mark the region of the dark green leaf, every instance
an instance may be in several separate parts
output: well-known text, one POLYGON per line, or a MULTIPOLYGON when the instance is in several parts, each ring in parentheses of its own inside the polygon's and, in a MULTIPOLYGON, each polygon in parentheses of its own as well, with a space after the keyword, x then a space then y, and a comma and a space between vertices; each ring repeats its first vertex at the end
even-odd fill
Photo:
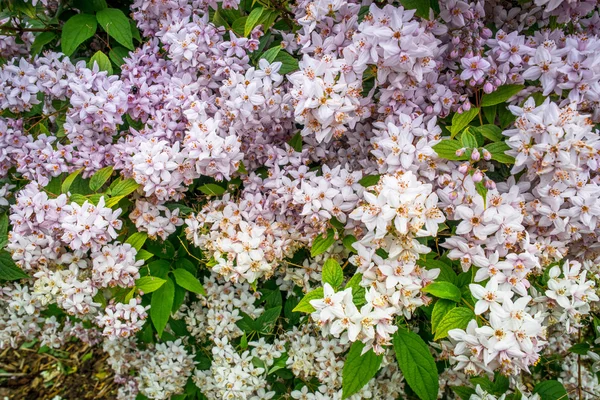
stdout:
POLYGON ((400 327, 393 337, 393 345, 400 368, 410 388, 418 395, 421 400, 437 400, 439 388, 439 380, 435 361, 429 350, 428 346, 417 334, 402 327, 400 327))
POLYGON ((178 268, 173 271, 175 278, 177 284, 187 290, 197 294, 206 295, 205 290, 199 280, 187 270, 182 268, 178 268))
POLYGON ((151 320, 158 333, 159 337, 162 336, 162 333, 169 319, 174 299, 175 286, 172 280, 169 278, 161 287, 152 294, 150 313, 151 320))
POLYGON ((132 34, 129 20, 121 10, 113 8, 105 8, 97 13, 96 16, 98 22, 107 33, 120 44, 130 50, 134 50, 132 38, 132 34))
POLYGON ((39 54, 42 50, 43 46, 51 42, 55 39, 56 35, 55 33, 51 32, 43 32, 36 36, 36 37, 31 47, 31 55, 35 55, 39 54))
POLYGON ((568 399, 567 391, 561 383, 555 380, 549 380, 538 383, 535 387, 533 393, 536 393, 540 396, 541 400, 564 400, 568 399))
POLYGON ((464 113, 454 113, 452 120, 452 124, 449 128, 451 134, 451 138, 453 138, 465 128, 466 128, 473 119, 477 116, 479 112, 479 108, 472 107, 467 111, 462 112, 464 113))
POLYGON ((68 19, 62 28, 61 41, 61 48, 63 53, 68 56, 71 56, 80 45, 95 34, 97 27, 96 19, 93 15, 87 14, 77 14, 68 19))
POLYGON ((102 187, 110 177, 113 172, 113 166, 109 166, 99 170, 91 177, 90 181, 89 186, 92 191, 96 191, 102 187))
POLYGON ((323 237, 322 235, 318 235, 314 240, 311 249, 311 257, 314 257, 323 253, 328 250, 335 241, 335 233, 333 229, 329 229, 327 232, 327 236, 323 237))
POLYGON ((201 192, 207 195, 214 196, 219 196, 225 193, 226 189, 216 184, 210 183, 208 183, 203 185, 198 188, 201 192))
POLYGON ((357 393, 373 378, 380 368, 383 357, 383 355, 376 355, 372 349, 361 355, 365 345, 359 341, 353 343, 345 360, 342 375, 342 399, 345 399, 357 393))
POLYGON ((10 281, 28 278, 30 277, 18 267, 13 260, 11 256, 8 252, 4 250, 0 250, 0 280, 6 280, 10 281))
POLYGON ((526 86, 522 85, 504 85, 497 88, 497 90, 493 92, 488 94, 484 94, 481 101, 481 106, 486 107, 496 105, 501 103, 505 103, 508 99, 520 92, 526 86))
POLYGON ((368 187, 376 185, 379 182, 381 175, 367 175, 360 179, 358 182, 360 184, 364 187, 368 187))

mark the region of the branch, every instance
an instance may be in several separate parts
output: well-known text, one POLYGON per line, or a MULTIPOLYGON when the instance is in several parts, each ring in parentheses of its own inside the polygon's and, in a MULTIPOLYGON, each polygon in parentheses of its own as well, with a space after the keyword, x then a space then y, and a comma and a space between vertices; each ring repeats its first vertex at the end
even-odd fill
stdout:
POLYGON ((1 25, 0 30, 4 30, 18 32, 43 32, 56 31, 60 31, 60 28, 26 28, 10 26, 2 26, 1 25))

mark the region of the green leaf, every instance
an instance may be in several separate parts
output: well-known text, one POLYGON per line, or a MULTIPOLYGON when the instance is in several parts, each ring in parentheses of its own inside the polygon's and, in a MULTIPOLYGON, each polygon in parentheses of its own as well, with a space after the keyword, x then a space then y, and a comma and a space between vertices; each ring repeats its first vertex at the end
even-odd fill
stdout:
POLYGON ((273 329, 275 324, 281 313, 282 307, 278 306, 265 310, 256 321, 257 327, 258 325, 260 333, 270 333, 273 329))
POLYGON ((355 341, 352 345, 345 360, 342 375, 342 399, 346 399, 351 396, 359 392, 377 373, 381 365, 383 355, 376 355, 371 349, 363 354, 361 354, 365 345, 359 341, 355 341))
POLYGON ((319 234, 314 240, 311 249, 311 257, 314 257, 323 253, 335 242, 335 232, 332 228, 327 231, 327 236, 325 237, 319 234))
POLYGON ((337 261, 331 258, 329 258, 325 263, 323 267, 322 274, 322 283, 328 283, 335 289, 339 288, 344 280, 343 271, 341 267, 337 261))
POLYGON ((463 155, 457 157, 456 152, 464 147, 462 145, 458 140, 444 139, 431 148, 437 153, 439 157, 444 159, 456 161, 461 160, 467 160, 471 154, 465 151, 463 155))
POLYGON ((298 60, 291 55, 285 51, 280 51, 276 56, 274 60, 276 62, 281 62, 282 65, 279 71, 280 74, 283 75, 293 72, 299 69, 298 60))
POLYGON ((535 387, 533 393, 539 394, 541 400, 564 400, 568 399, 568 395, 566 390, 563 385, 559 382, 555 380, 549 380, 538 383, 535 387))
POLYGON ((442 319, 439 323, 438 323, 434 339, 435 340, 441 339, 447 337, 449 331, 453 329, 465 329, 470 321, 475 318, 475 315, 471 309, 464 307, 458 307, 450 310, 442 319))
POLYGON ((146 250, 142 249, 140 250, 139 250, 136 256, 136 260, 143 260, 145 261, 153 257, 154 255, 146 250))
POLYGON ((353 303, 358 307, 363 306, 366 302, 365 295, 366 289, 359 284, 362 282, 362 274, 356 273, 347 283, 345 288, 352 288, 353 303))
POLYGON ((435 333, 437 327, 447 313, 456 307, 456 303, 450 300, 440 299, 435 304, 432 313, 431 319, 432 333, 435 333))
POLYGON ((311 300, 323 299, 324 295, 324 291, 322 287, 320 287, 306 294, 298 304, 292 311, 294 312, 298 312, 311 313, 315 311, 315 309, 310 303, 311 300))
POLYGON ((472 107, 467 111, 462 112, 464 113, 454 113, 452 120, 452 124, 449 128, 451 134, 451 138, 453 138, 465 128, 466 128, 473 119, 477 116, 479 112, 479 108, 472 107))
POLYGON ((219 196, 225 193, 226 189, 216 184, 211 183, 207 183, 199 187, 198 189, 203 193, 210 196, 219 196))
POLYGON ((97 23, 95 17, 89 14, 77 14, 68 19, 62 28, 61 41, 61 48, 63 53, 67 56, 71 56, 80 45, 95 34, 97 27, 97 23))
POLYGON ((522 85, 504 85, 499 87, 496 91, 488 94, 484 94, 481 101, 481 106, 486 107, 495 105, 506 102, 510 98, 520 92, 526 86, 522 85))
POLYGON ((120 181, 112 188, 111 193, 112 196, 126 196, 130 194, 136 190, 140 185, 132 177, 123 181, 120 181))
POLYGON ((265 59, 270 63, 274 63, 275 59, 279 53, 282 49, 283 48, 279 45, 278 45, 271 48, 265 52, 261 55, 261 59, 265 59))
POLYGON ((170 241, 163 241, 151 240, 146 242, 146 247, 148 251, 160 258, 167 259, 173 259, 175 255, 175 249, 173 245, 170 241))
POLYGON ((165 284, 166 280, 158 277, 150 276, 145 276, 136 280, 135 286, 140 290, 145 293, 149 293, 153 292, 157 290, 165 284))
POLYGON ((39 54, 42 50, 43 46, 49 43, 56 38, 56 34, 52 32, 43 32, 36 36, 36 37, 31 47, 31 55, 35 55, 39 54))
POLYGON ((590 345, 587 343, 579 343, 572 346, 568 349, 569 352, 581 355, 587 355, 587 354, 590 350, 590 345))
POLYGON ((475 138, 469 131, 469 129, 463 131, 460 138, 462 146, 470 149, 477 148, 477 142, 475 138))
POLYGON ((240 37, 244 37, 244 35, 245 25, 248 18, 246 15, 235 20, 231 26, 231 30, 238 36, 240 37))
POLYGON ((99 170, 91 177, 89 186, 92 191, 96 191, 102 187, 110 177, 113 172, 113 166, 109 166, 99 170))
POLYGON ((458 396, 459 396, 461 400, 470 400, 471 395, 476 394, 476 392, 473 388, 465 386, 451 386, 452 391, 458 396))
POLYGON ((379 183, 379 182, 381 175, 367 175, 360 179, 358 182, 360 184, 364 187, 368 187, 373 186, 379 183))
POLYGON ((456 285, 457 276, 453 269, 447 264, 439 260, 428 259, 424 262, 420 262, 420 264, 425 266, 428 269, 440 269, 440 274, 436 280, 439 281, 444 281, 449 282, 456 285))
POLYGON ((8 234, 9 220, 8 215, 5 213, 0 216, 0 236, 5 236, 8 234))
POLYGON ((137 232, 128 237, 128 239, 124 242, 129 244, 133 247, 139 252, 147 239, 148 236, 146 232, 137 232))
POLYGON ((173 271, 174 276, 177 284, 183 288, 189 291, 197 294, 206 295, 205 290, 199 280, 187 270, 182 268, 178 268, 173 271))
POLYGON ((353 245, 357 240, 355 236, 351 235, 348 235, 343 238, 342 242, 345 248, 349 251, 355 253, 357 252, 353 245))
POLYGON ((400 368, 410 388, 418 395, 421 400, 437 400, 439 388, 439 380, 435 361, 429 350, 428 346, 417 334, 402 327, 400 327, 393 337, 393 345, 400 368))
POLYGON ((119 46, 115 47, 113 47, 109 52, 109 57, 112 62, 117 66, 120 67, 123 63, 124 65, 124 58, 127 58, 129 55, 129 50, 123 47, 119 46))
POLYGON ((456 302, 460 302, 461 298, 461 293, 460 289, 453 284, 449 282, 442 281, 440 282, 433 282, 428 285, 422 289, 423 292, 431 294, 439 298, 451 300, 456 302))
POLYGON ((298 132, 289 140, 288 144, 297 152, 302 152, 302 145, 303 141, 302 140, 302 136, 300 132, 298 132))
POLYGON ((96 16, 98 22, 107 33, 120 44, 130 50, 134 50, 133 39, 129 20, 121 10, 113 8, 105 8, 97 13, 96 16))
POLYGON ((97 63, 99 70, 108 72, 108 75, 113 75, 113 70, 112 65, 108 57, 101 51, 97 51, 90 59, 88 63, 88 68, 93 69, 95 63, 97 63))
POLYGON ((244 32, 244 36, 248 36, 251 32, 258 24, 259 20, 260 20, 264 10, 262 7, 258 7, 254 9, 253 9, 246 20, 245 25, 244 32))
POLYGON ((0 279, 10 281, 22 279, 30 277, 18 267, 13 260, 11 256, 8 252, 4 250, 0 250, 0 279))
POLYGON ((497 106, 491 106, 489 107, 482 107, 483 113, 488 123, 494 125, 495 123, 496 116, 497 112, 497 106))
POLYGON ((161 287, 152 294, 150 313, 150 316, 153 324, 157 331, 159 337, 161 336, 170 316, 175 294, 175 286, 172 280, 168 278, 161 287))
POLYGON ((506 151, 511 150, 509 146, 504 142, 494 142, 496 143, 491 143, 483 147, 490 152, 492 156, 492 160, 507 164, 515 164, 515 158, 511 156, 505 154, 506 151))
POLYGON ((475 128, 482 136, 493 142, 499 142, 503 140, 502 129, 495 125, 487 124, 475 128))
POLYGON ((400 2, 405 9, 415 9, 415 15, 419 17, 427 19, 429 18, 430 0, 400 0, 400 2))
POLYGON ((75 171, 69 175, 67 177, 63 182, 61 186, 61 192, 64 193, 68 193, 71 186, 77 177, 82 171, 83 170, 82 168, 75 171))

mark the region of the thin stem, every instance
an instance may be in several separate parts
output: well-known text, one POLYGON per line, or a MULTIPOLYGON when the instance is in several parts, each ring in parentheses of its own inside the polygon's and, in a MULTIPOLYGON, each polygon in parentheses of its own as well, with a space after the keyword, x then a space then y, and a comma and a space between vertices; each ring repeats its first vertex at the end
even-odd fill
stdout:
POLYGON ((2 26, 1 25, 0 30, 4 30, 18 32, 44 32, 55 31, 59 31, 62 29, 58 28, 28 28, 9 26, 2 26))

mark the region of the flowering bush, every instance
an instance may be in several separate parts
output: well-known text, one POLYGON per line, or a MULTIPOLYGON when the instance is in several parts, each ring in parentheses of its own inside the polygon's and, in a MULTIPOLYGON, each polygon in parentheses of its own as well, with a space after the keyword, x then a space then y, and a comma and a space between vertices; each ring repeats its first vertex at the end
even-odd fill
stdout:
POLYGON ((2 0, 0 88, 0 349, 37 345, 46 351, 76 340, 103 349, 119 386, 118 399, 400 399, 524 400, 593 399, 600 397, 600 302, 596 285, 600 280, 600 20, 598 0, 410 0, 388 1, 176 0, 94 1, 2 0))

